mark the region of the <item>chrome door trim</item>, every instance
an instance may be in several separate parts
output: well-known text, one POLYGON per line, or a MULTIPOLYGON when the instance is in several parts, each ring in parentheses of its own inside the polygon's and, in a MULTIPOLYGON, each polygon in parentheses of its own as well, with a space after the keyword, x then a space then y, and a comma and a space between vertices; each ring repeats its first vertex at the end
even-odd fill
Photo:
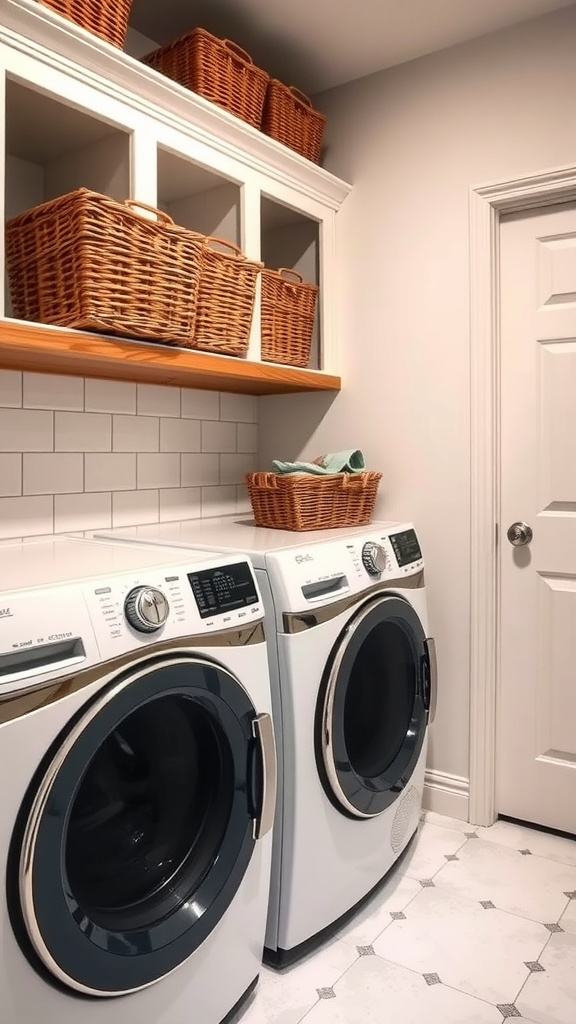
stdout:
POLYGON ((349 595, 328 605, 318 608, 314 608, 296 613, 282 613, 283 633, 290 634, 296 634, 307 630, 329 621, 354 606, 371 599, 391 589, 399 591, 424 588, 424 570, 421 571, 411 576, 403 576, 377 583, 360 594, 349 595))
POLYGON ((434 638, 430 637, 425 639, 424 644, 429 666, 429 681, 430 689, 429 706, 428 725, 432 724, 435 718, 437 703, 438 679, 436 649, 434 638))
POLYGON ((263 781, 262 798, 262 803, 259 816, 253 820, 253 839, 258 840, 264 837, 271 829, 274 821, 277 783, 277 763, 274 733, 271 716, 266 713, 261 713, 252 721, 252 729, 253 735, 259 746, 262 765, 262 777, 263 781))
MULTIPOLYGON (((166 974, 143 985, 125 990, 104 991, 94 989, 79 982, 66 973, 53 958, 43 939, 35 914, 32 872, 40 822, 47 805, 55 779, 74 744, 97 715, 127 687, 132 685, 151 670, 149 664, 98 696, 94 702, 70 730, 48 767, 35 795, 24 833, 19 864, 19 887, 21 911, 29 938, 40 960, 51 973, 68 987, 83 994, 105 998, 117 997, 133 993, 149 987, 162 979, 166 974)), ((189 659, 174 658, 162 662, 162 666, 178 666, 189 659)), ((214 663, 197 656, 194 663, 214 668, 214 663)), ((229 670, 225 670, 242 689, 248 698, 252 702, 243 685, 229 670)))

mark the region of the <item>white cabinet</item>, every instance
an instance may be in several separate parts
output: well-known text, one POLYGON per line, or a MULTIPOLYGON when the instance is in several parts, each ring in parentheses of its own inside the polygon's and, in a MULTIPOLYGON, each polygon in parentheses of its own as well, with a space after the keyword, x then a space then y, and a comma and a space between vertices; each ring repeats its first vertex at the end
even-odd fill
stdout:
POLYGON ((127 196, 167 211, 177 222, 207 234, 218 235, 241 246, 247 257, 294 269, 320 286, 312 369, 304 370, 263 363, 260 357, 259 300, 258 293, 247 361, 135 342, 109 340, 56 328, 39 328, 12 320, 7 287, 0 296, 0 366, 17 366, 19 357, 28 368, 181 384, 261 392, 339 387, 336 300, 338 293, 337 214, 350 186, 248 125, 52 12, 34 0, 3 0, 0 39, 0 100, 6 111, 0 173, 4 178, 1 199, 5 220, 38 203, 82 185, 123 200, 127 196))

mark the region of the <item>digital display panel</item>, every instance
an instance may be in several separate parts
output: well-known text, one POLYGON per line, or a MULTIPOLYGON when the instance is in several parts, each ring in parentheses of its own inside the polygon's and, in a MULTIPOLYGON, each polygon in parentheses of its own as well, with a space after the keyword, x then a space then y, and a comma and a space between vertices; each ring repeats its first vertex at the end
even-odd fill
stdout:
POLYGON ((422 555, 416 533, 413 529, 390 535, 390 539, 398 564, 400 567, 417 561, 422 558, 422 555))
POLYGON ((201 618, 206 618, 214 614, 221 614, 255 604, 258 600, 257 590, 251 568, 247 562, 240 562, 213 569, 203 570, 188 574, 188 578, 201 618))

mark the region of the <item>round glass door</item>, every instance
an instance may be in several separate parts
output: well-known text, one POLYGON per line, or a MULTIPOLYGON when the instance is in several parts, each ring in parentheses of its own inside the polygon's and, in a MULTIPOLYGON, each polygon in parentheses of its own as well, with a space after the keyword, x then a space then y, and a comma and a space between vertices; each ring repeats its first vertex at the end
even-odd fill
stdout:
POLYGON ((388 595, 364 606, 348 624, 332 653, 319 693, 316 717, 316 751, 319 773, 328 797, 341 812, 353 817, 366 818, 379 814, 393 802, 409 780, 417 763, 426 732, 429 691, 429 666, 424 632, 418 616, 410 604, 401 598, 388 595))
POLYGON ((192 657, 178 656, 127 673, 101 692, 57 743, 34 781, 13 838, 12 862, 17 878, 11 879, 19 894, 18 909, 28 957, 62 983, 82 993, 109 997, 143 988, 170 972, 199 946, 225 913, 243 878, 254 848, 254 819, 262 790, 261 761, 256 755, 253 727, 256 711, 241 684, 222 668, 192 657))

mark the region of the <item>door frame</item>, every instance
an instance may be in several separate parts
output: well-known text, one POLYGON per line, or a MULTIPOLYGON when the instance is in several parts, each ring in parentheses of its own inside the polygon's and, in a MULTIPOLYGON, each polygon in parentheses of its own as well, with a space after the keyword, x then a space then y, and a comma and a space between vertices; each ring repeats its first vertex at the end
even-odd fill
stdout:
POLYGON ((500 217, 505 214, 576 199, 576 166, 568 166, 514 180, 500 181, 469 189, 470 277, 471 433, 471 487, 470 706, 469 820, 476 825, 491 825, 495 819, 495 763, 498 635, 497 564, 500 466, 499 455, 500 423, 500 298, 499 277, 500 255, 500 217))

